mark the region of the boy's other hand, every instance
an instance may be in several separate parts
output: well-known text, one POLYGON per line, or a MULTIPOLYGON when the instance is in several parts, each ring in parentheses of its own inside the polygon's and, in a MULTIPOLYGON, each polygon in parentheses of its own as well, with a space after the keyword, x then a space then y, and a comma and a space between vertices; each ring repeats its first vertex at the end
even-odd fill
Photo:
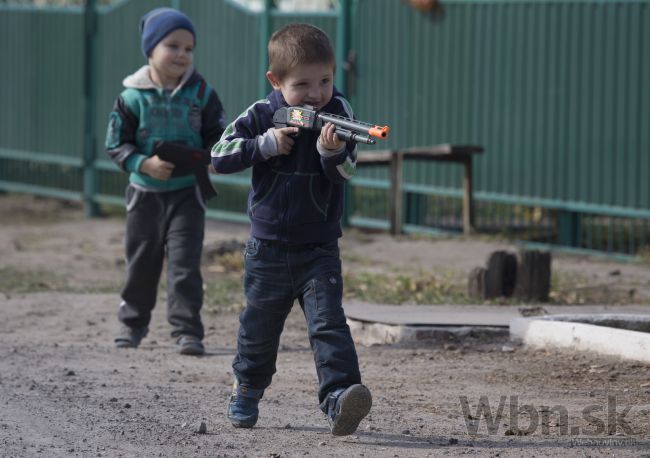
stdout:
POLYGON ((336 151, 340 150, 345 146, 345 142, 338 137, 335 132, 336 130, 335 126, 332 123, 328 122, 323 127, 320 134, 319 141, 322 147, 328 150, 336 151))
POLYGON ((160 180, 165 181, 169 179, 174 169, 174 164, 163 160, 158 157, 159 156, 154 155, 144 160, 141 165, 140 171, 156 179, 160 180))
POLYGON ((295 142, 295 140, 291 137, 299 132, 299 127, 285 127, 283 128, 272 128, 270 129, 275 137, 277 149, 277 155, 288 155, 295 142))

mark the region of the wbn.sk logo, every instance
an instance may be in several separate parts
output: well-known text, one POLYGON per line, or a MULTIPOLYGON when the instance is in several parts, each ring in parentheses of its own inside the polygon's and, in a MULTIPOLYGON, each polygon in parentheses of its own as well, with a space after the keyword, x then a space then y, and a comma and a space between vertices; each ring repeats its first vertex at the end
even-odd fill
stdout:
POLYGON ((610 395, 607 399, 607 406, 595 404, 586 406, 581 412, 581 417, 588 425, 581 429, 578 425, 569 426, 569 414, 567 408, 561 405, 535 407, 529 404, 519 405, 518 395, 509 396, 509 409, 505 412, 508 396, 501 396, 496 412, 492 410, 487 396, 481 396, 475 412, 471 411, 467 396, 459 396, 460 402, 468 433, 472 435, 477 435, 483 418, 489 435, 497 435, 505 415, 508 415, 508 422, 509 428, 505 434, 520 435, 527 435, 535 433, 541 425, 541 435, 549 435, 553 419, 553 426, 559 426, 557 434, 561 436, 573 436, 582 435, 597 436, 602 434, 613 435, 617 433, 617 425, 626 436, 634 434, 632 427, 625 418, 632 406, 627 407, 621 412, 617 412, 616 396, 610 395))

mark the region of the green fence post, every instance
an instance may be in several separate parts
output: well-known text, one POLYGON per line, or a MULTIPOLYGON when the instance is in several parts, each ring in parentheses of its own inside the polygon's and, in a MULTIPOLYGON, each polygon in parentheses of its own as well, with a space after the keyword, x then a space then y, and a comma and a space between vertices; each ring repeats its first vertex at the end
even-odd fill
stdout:
POLYGON ((336 51, 337 71, 335 81, 336 86, 340 92, 347 96, 347 58, 350 46, 350 40, 349 36, 350 30, 350 0, 340 0, 337 22, 336 35, 336 51))
POLYGON ((260 45, 259 43, 260 55, 259 61, 260 67, 260 75, 258 91, 260 98, 264 98, 268 92, 268 82, 265 74, 266 74, 268 64, 267 47, 270 36, 271 24, 271 11, 274 7, 273 0, 264 0, 264 7, 260 17, 260 45))
MULTIPOLYGON (((347 58, 350 46, 350 39, 349 35, 350 31, 350 0, 340 0, 339 5, 336 32, 336 51, 337 70, 335 78, 335 83, 338 90, 347 97, 347 58)), ((352 187, 348 181, 345 182, 345 201, 344 210, 342 218, 342 225, 348 227, 352 210, 353 201, 352 196, 352 187)))
POLYGON ((557 215, 558 221, 558 244, 571 247, 579 247, 581 240, 581 215, 576 212, 560 210, 557 215))
POLYGON ((92 217, 100 215, 100 209, 94 198, 96 187, 96 179, 95 162, 96 158, 95 149, 96 132, 95 123, 96 95, 96 81, 97 29, 97 19, 96 0, 87 0, 85 8, 84 23, 84 74, 83 78, 84 86, 84 131, 83 154, 83 199, 86 217, 92 217))

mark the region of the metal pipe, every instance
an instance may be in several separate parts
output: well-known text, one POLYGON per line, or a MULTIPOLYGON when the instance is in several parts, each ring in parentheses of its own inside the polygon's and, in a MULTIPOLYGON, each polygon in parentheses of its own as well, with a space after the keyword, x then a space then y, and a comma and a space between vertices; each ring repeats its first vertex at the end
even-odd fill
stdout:
POLYGON ((349 36, 350 12, 350 0, 339 0, 338 15, 336 34, 336 55, 337 69, 335 79, 335 83, 338 90, 343 94, 347 96, 347 60, 350 44, 349 36))
POLYGON ((271 24, 271 12, 274 7, 273 0, 265 0, 263 10, 260 15, 260 40, 259 44, 260 56, 259 63, 260 69, 260 73, 258 89, 258 94, 260 98, 264 98, 268 92, 268 82, 266 77, 266 73, 268 66, 268 62, 267 47, 270 36, 271 24))
POLYGON ((97 84, 96 78, 97 66, 97 19, 96 0, 87 0, 84 13, 84 64, 83 68, 84 106, 84 130, 83 153, 83 199, 86 217, 100 216, 99 206, 94 199, 96 184, 96 173, 94 164, 96 157, 95 145, 96 137, 96 125, 95 120, 97 84))

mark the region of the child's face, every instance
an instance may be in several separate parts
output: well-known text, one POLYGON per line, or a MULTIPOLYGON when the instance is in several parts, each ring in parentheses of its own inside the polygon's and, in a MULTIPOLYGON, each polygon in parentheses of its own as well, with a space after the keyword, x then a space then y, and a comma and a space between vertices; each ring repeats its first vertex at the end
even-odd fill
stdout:
POLYGON ((179 80, 193 63, 194 36, 190 32, 184 29, 177 29, 169 34, 158 43, 153 50, 149 59, 149 64, 158 75, 163 82, 170 83, 178 83, 179 80))
POLYGON ((314 106, 317 110, 322 108, 332 99, 334 71, 332 64, 322 63, 315 63, 313 64, 303 64, 295 66, 280 82, 271 71, 267 72, 267 77, 273 88, 282 92, 284 98, 288 105, 309 105, 314 106))

